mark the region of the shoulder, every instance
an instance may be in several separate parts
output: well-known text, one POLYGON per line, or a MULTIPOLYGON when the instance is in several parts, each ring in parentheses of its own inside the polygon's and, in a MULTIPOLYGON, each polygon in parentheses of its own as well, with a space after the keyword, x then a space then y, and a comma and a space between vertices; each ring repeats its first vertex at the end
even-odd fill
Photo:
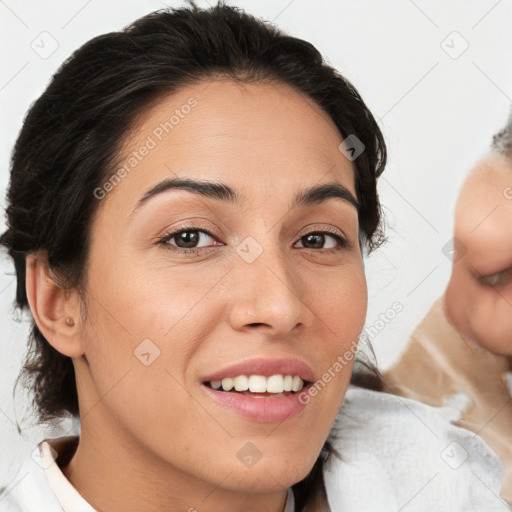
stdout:
POLYGON ((503 477, 503 464, 480 437, 469 431, 454 425, 465 406, 464 397, 444 407, 432 407, 416 401, 385 393, 350 387, 333 428, 335 439, 333 445, 341 457, 332 455, 324 469, 326 492, 333 512, 345 510, 358 511, 373 509, 383 512, 401 510, 411 512, 444 511, 451 512, 502 511, 508 508, 499 496, 503 477))
POLYGON ((3 512, 62 512, 62 509, 53 491, 50 486, 45 473, 44 463, 41 459, 38 445, 34 449, 27 453, 24 453, 18 466, 14 469, 12 477, 10 481, 0 492, 0 510, 3 512))

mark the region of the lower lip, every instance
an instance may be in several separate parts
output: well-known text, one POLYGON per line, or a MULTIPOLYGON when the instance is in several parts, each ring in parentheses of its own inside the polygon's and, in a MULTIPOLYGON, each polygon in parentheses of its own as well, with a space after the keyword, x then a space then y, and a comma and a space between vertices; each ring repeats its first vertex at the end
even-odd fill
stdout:
POLYGON ((259 422, 281 422, 294 416, 303 410, 307 406, 299 401, 299 396, 302 392, 307 391, 311 384, 309 384, 299 391, 286 397, 253 397, 239 393, 231 392, 227 392, 215 390, 203 384, 201 386, 210 397, 219 403, 233 410, 247 419, 259 422))

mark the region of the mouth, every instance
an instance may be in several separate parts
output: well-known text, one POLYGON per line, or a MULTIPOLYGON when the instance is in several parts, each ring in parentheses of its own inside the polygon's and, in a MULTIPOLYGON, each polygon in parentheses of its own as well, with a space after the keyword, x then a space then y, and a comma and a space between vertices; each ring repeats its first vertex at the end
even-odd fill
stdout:
POLYGON ((262 357, 243 360, 205 376, 201 378, 201 386, 206 396, 224 411, 231 411, 247 420, 266 423, 287 421, 296 416, 301 414, 309 400, 302 397, 303 393, 307 393, 315 380, 315 374, 308 364, 296 358, 275 358, 262 357))
POLYGON ((275 374, 270 376, 256 375, 241 375, 234 377, 227 377, 216 380, 204 381, 203 385, 214 390, 226 393, 233 393, 247 396, 265 398, 284 398, 296 394, 312 382, 303 379, 297 375, 291 375, 275 374))

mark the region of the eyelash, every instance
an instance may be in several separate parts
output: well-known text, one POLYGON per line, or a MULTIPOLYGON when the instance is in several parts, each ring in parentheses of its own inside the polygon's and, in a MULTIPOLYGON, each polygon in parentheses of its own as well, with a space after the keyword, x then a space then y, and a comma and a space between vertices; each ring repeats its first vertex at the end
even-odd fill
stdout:
MULTIPOLYGON (((180 254, 184 254, 190 256, 197 255, 213 247, 195 248, 180 248, 169 244, 168 242, 181 233, 194 231, 206 234, 215 240, 215 237, 207 230, 194 226, 183 225, 161 238, 157 243, 163 245, 165 249, 180 254)), ((336 231, 331 228, 327 227, 322 230, 308 232, 300 237, 299 241, 304 237, 314 234, 327 234, 333 237, 338 243, 338 248, 322 249, 314 249, 304 248, 307 250, 317 252, 321 252, 323 254, 333 254, 347 249, 351 246, 349 241, 343 237, 336 231)))

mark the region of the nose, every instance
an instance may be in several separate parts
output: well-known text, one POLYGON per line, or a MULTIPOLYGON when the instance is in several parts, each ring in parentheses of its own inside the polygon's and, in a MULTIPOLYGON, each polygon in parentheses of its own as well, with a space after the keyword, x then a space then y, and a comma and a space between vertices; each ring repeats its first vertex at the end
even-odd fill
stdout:
POLYGON ((299 275, 290 268, 283 255, 277 250, 272 253, 266 249, 255 261, 249 263, 240 258, 235 265, 235 269, 230 273, 233 284, 232 289, 231 305, 229 311, 229 321, 234 330, 244 330, 256 328, 266 330, 270 336, 277 337, 284 336, 308 321, 310 311, 303 299, 304 282, 302 283, 299 275))

